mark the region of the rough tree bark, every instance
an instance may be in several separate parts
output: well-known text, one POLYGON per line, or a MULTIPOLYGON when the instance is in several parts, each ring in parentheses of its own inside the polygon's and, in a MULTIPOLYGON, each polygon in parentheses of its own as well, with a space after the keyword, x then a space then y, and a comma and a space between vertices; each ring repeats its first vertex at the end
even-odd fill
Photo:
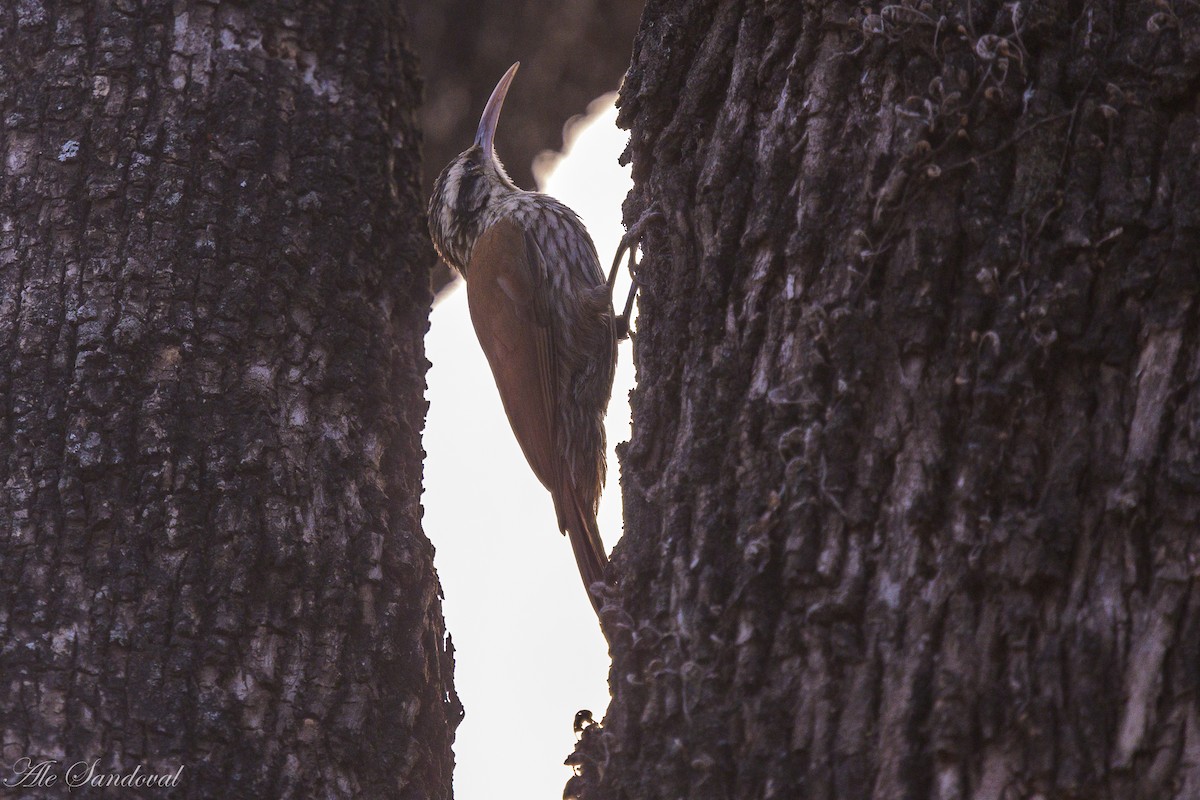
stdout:
POLYGON ((621 101, 636 185, 626 208, 627 223, 653 208, 664 216, 645 238, 633 437, 622 459, 627 531, 616 558, 621 585, 610 704, 604 728, 584 736, 581 789, 587 798, 1200 798, 1200 313, 1200 6, 1192 2, 928 2, 891 5, 651 0, 645 13, 621 101))
MULTIPOLYGON (((413 43, 428 81, 421 115, 425 160, 424 183, 427 197, 441 168, 472 142, 483 106, 499 78, 515 60, 523 62, 517 84, 505 102, 501 149, 506 168, 520 187, 535 188, 532 166, 536 156, 545 150, 562 150, 564 126, 571 116, 584 114, 591 100, 617 89, 627 64, 643 0, 489 0, 405 0, 412 20, 413 43)), ((449 269, 438 260, 433 272, 434 291, 440 291, 454 279, 449 269)))
POLYGON ((450 797, 451 737, 457 716, 430 546, 420 530, 421 446, 430 248, 421 221, 414 60, 403 48, 404 24, 391 2, 40 2, 29 0, 0 9, 0 100, 4 178, 0 198, 0 726, 5 772, 19 759, 98 760, 101 773, 183 771, 176 797, 450 797))

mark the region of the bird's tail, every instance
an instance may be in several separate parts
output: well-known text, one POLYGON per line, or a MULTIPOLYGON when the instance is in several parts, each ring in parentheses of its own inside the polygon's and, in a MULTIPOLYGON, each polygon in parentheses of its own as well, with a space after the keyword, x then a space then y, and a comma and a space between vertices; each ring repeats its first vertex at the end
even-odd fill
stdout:
POLYGON ((569 508, 566 520, 566 531, 570 540, 579 571, 589 598, 597 614, 601 614, 602 598, 598 592, 592 589, 595 583, 605 584, 605 571, 608 561, 600 535, 595 513, 583 508, 578 497, 571 493, 568 500, 569 508))

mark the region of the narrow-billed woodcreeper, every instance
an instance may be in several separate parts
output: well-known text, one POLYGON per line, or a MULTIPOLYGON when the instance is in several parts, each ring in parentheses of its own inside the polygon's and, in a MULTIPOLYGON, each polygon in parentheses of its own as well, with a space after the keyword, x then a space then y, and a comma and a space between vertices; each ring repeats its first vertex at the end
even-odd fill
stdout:
POLYGON ((575 212, 550 196, 517 188, 494 152, 494 139, 502 105, 520 62, 516 63, 500 79, 483 112, 474 143, 446 166, 437 180, 428 209, 431 238, 441 256, 465 278, 470 313, 477 336, 490 365, 511 427, 533 472, 551 494, 560 530, 569 536, 579 570, 597 614, 601 604, 595 584, 603 582, 607 560, 595 517, 605 474, 605 436, 603 422, 614 379, 616 348, 613 307, 593 242, 575 212))

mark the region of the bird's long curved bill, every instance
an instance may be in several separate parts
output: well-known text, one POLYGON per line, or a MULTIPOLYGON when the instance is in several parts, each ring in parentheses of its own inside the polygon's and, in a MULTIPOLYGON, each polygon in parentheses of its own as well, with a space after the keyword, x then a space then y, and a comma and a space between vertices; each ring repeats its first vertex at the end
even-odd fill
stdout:
POLYGON ((494 139, 502 107, 508 90, 521 63, 516 61, 506 72, 494 89, 486 105, 481 117, 475 140, 475 145, 480 145, 485 153, 491 153, 494 147, 494 139))

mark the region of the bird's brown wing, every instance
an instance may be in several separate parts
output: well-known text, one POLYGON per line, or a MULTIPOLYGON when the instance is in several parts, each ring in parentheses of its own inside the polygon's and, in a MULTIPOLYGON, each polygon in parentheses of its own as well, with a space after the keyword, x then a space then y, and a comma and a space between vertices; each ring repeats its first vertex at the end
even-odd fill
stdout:
POLYGON ((555 348, 555 318, 551 313, 547 269, 534 237, 517 224, 502 219, 489 228, 476 243, 466 273, 468 302, 474 327, 492 370, 510 424, 532 470, 552 495, 560 530, 568 534, 580 573, 593 605, 599 614, 603 599, 591 589, 603 579, 607 560, 595 516, 598 478, 585 491, 577 486, 558 438, 560 390, 558 361, 555 348))
POLYGON ((520 225, 502 219, 491 226, 477 241, 466 273, 469 310, 477 335, 490 365, 509 421, 525 456, 541 483, 556 496, 563 484, 565 466, 556 446, 558 374, 553 341, 553 320, 548 307, 549 295, 543 284, 547 279, 535 245, 520 225))

